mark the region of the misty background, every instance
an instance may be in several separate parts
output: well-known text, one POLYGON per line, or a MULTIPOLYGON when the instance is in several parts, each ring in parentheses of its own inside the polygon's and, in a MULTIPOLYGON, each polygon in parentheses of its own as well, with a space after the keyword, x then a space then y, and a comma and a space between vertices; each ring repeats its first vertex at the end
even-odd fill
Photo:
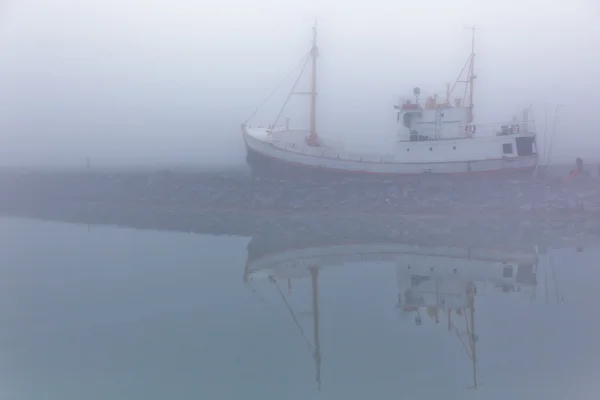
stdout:
MULTIPOLYGON (((0 2, 0 166, 83 166, 88 155, 94 165, 154 165, 163 163, 226 166, 243 165, 245 153, 240 126, 310 48, 312 22, 317 16, 320 48, 319 69, 318 127, 322 134, 360 144, 393 139, 395 119, 393 107, 399 96, 410 96, 413 86, 420 86, 426 96, 436 91, 443 98, 446 84, 455 80, 470 53, 470 32, 465 25, 477 25, 475 103, 476 122, 500 122, 532 103, 540 142, 544 131, 544 109, 547 102, 550 138, 556 103, 564 104, 558 115, 552 162, 571 162, 579 155, 587 161, 600 161, 598 111, 600 107, 600 30, 598 23, 600 3, 595 0, 506 0, 352 1, 330 0, 227 0, 194 2, 185 0, 107 0, 101 1, 61 0, 17 0, 0 2)), ((258 116, 256 123, 272 123, 282 102, 270 108, 270 116, 258 116)), ((288 107, 309 107, 305 99, 288 107)))

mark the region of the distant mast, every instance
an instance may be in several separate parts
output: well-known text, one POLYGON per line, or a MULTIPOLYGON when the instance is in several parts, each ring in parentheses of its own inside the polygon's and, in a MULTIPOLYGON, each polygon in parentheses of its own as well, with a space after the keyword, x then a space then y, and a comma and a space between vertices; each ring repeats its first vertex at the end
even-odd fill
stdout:
POLYGON ((468 108, 467 124, 472 124, 474 117, 473 109, 474 107, 474 81, 477 77, 474 71, 475 49, 475 33, 476 29, 474 25, 470 27, 468 27, 472 32, 471 52, 452 88, 448 90, 446 95, 447 99, 446 101, 449 102, 449 97, 454 91, 458 83, 463 83, 465 84, 463 96, 455 99, 457 106, 468 108), (465 70, 467 70, 466 76, 464 80, 462 80, 465 70), (467 94, 469 98, 468 106, 467 103, 467 94))
POLYGON ((474 81, 476 78, 474 71, 475 47, 475 26, 469 27, 472 31, 472 47, 470 59, 469 75, 467 81, 470 86, 469 99, 470 104, 469 107, 469 123, 473 123, 473 114, 474 100, 473 96, 474 90, 474 81))
POLYGON ((318 390, 321 391, 321 353, 319 336, 319 320, 318 285, 318 274, 319 272, 318 267, 314 266, 310 267, 312 286, 312 302, 313 324, 313 337, 315 349, 314 356, 316 364, 316 378, 318 386, 318 390))
POLYGON ((318 52, 317 41, 316 20, 313 29, 313 42, 311 51, 312 63, 311 90, 311 98, 310 121, 310 130, 308 140, 308 144, 311 146, 318 146, 318 138, 316 130, 316 107, 317 85, 317 60, 318 52))

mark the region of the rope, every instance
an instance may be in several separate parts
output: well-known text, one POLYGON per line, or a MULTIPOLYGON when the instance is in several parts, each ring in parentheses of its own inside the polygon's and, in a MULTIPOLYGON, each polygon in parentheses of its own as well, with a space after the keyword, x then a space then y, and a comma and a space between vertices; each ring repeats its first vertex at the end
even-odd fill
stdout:
POLYGON ((454 84, 451 89, 450 88, 449 94, 452 94, 455 88, 459 82, 461 77, 462 77, 463 73, 469 63, 470 63, 471 55, 467 60, 454 84))
POLYGON ((292 70, 280 83, 267 97, 247 119, 244 123, 245 125, 259 110, 274 94, 289 78, 299 66, 306 62, 305 59, 307 60, 310 54, 310 52, 308 52, 292 70))
POLYGON ((277 288, 279 292, 291 315, 294 322, 298 328, 307 345, 310 350, 312 350, 312 346, 309 341, 304 332, 292 309, 277 283, 274 284, 277 288))
MULTIPOLYGON (((472 357, 460 334, 460 333, 457 328, 453 321, 450 322, 450 323, 458 337, 461 344, 468 358, 472 359, 472 357)), ((444 311, 447 315, 451 314, 451 311, 442 310, 443 313, 444 311)))
POLYGON ((465 322, 466 330, 468 334, 470 349, 471 349, 470 353, 470 357, 473 361, 474 357, 473 354, 475 353, 473 352, 474 346, 474 342, 473 333, 470 331, 468 317, 467 318, 467 313, 463 313, 465 322))
POLYGON ((472 360, 472 356, 466 345, 463 340, 463 339, 460 334, 460 333, 454 323, 452 323, 452 324, 462 346, 468 358, 472 360))
POLYGON ((556 126, 558 117, 558 112, 562 105, 558 104, 557 103, 553 124, 553 128, 548 150, 548 155, 546 161, 546 166, 548 166, 552 155, 553 145, 556 130, 556 126))
MULTIPOLYGON (((287 324, 288 320, 279 312, 266 300, 260 294, 250 283, 248 286, 253 293, 256 294, 261 303, 265 306, 265 308, 272 312, 277 318, 285 323, 286 329, 290 330, 290 332, 296 332, 287 324)), ((303 335, 305 340, 310 350, 312 349, 310 343, 307 338, 303 335)), ((292 318, 294 317, 292 314, 292 318)))
POLYGON ((275 314, 277 314, 277 312, 270 303, 265 300, 259 293, 255 288, 250 285, 249 286, 252 292, 256 294, 262 304, 271 311, 275 314))
MULTIPOLYGON (((461 101, 464 103, 466 99, 467 96, 468 84, 469 81, 464 81, 468 83, 466 85, 465 83, 464 92, 461 101)), ((469 59, 469 68, 467 73, 467 77, 469 77, 471 74, 472 73, 470 61, 472 56, 469 59)), ((472 101, 472 99, 468 99, 470 100, 471 103, 472 101)), ((471 83, 472 85, 472 82, 471 83)))
POLYGON ((551 265, 551 268, 555 290, 557 305, 560 304, 559 293, 558 285, 556 277, 556 270, 552 255, 548 253, 548 258, 551 265))
POLYGON ((280 110, 274 123, 273 122, 273 126, 276 126, 278 121, 294 91, 299 81, 302 76, 302 73, 306 67, 310 58, 311 53, 312 55, 312 49, 311 51, 306 57, 306 59, 302 68, 301 72, 298 76, 289 94, 280 110))

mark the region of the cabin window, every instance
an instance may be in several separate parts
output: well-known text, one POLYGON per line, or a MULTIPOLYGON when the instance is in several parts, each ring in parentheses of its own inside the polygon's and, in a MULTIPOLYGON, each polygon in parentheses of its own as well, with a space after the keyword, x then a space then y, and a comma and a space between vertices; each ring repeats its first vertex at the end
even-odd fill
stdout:
POLYGON ((503 144, 503 153, 506 154, 512 154, 513 152, 513 150, 512 143, 505 143, 507 144, 503 144))
POLYGON ((407 148, 406 151, 409 152, 410 150, 410 148, 407 148))
POLYGON ((513 268, 511 267, 504 267, 503 270, 503 278, 511 278, 513 275, 513 268))
POLYGON ((456 150, 456 146, 453 146, 453 150, 456 150))
POLYGON ((430 147, 429 150, 432 151, 432 147, 430 147))
POLYGON ((520 156, 527 156, 535 154, 534 145, 535 141, 535 137, 517 137, 516 140, 517 154, 520 156))
POLYGON ((411 125, 412 113, 405 113, 403 116, 403 124, 406 128, 410 128, 411 125))

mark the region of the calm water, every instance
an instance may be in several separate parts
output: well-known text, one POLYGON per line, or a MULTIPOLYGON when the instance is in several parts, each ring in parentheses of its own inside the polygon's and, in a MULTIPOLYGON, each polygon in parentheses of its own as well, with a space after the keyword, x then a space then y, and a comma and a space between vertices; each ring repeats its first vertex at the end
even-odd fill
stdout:
POLYGON ((0 219, 2 300, 0 304, 0 399, 365 399, 470 399, 596 399, 600 388, 600 346, 596 345, 600 330, 596 304, 600 299, 600 248, 563 248, 536 255, 535 249, 455 249, 375 244, 303 249, 279 249, 269 254, 248 254, 250 238, 160 232, 15 219, 0 219))

